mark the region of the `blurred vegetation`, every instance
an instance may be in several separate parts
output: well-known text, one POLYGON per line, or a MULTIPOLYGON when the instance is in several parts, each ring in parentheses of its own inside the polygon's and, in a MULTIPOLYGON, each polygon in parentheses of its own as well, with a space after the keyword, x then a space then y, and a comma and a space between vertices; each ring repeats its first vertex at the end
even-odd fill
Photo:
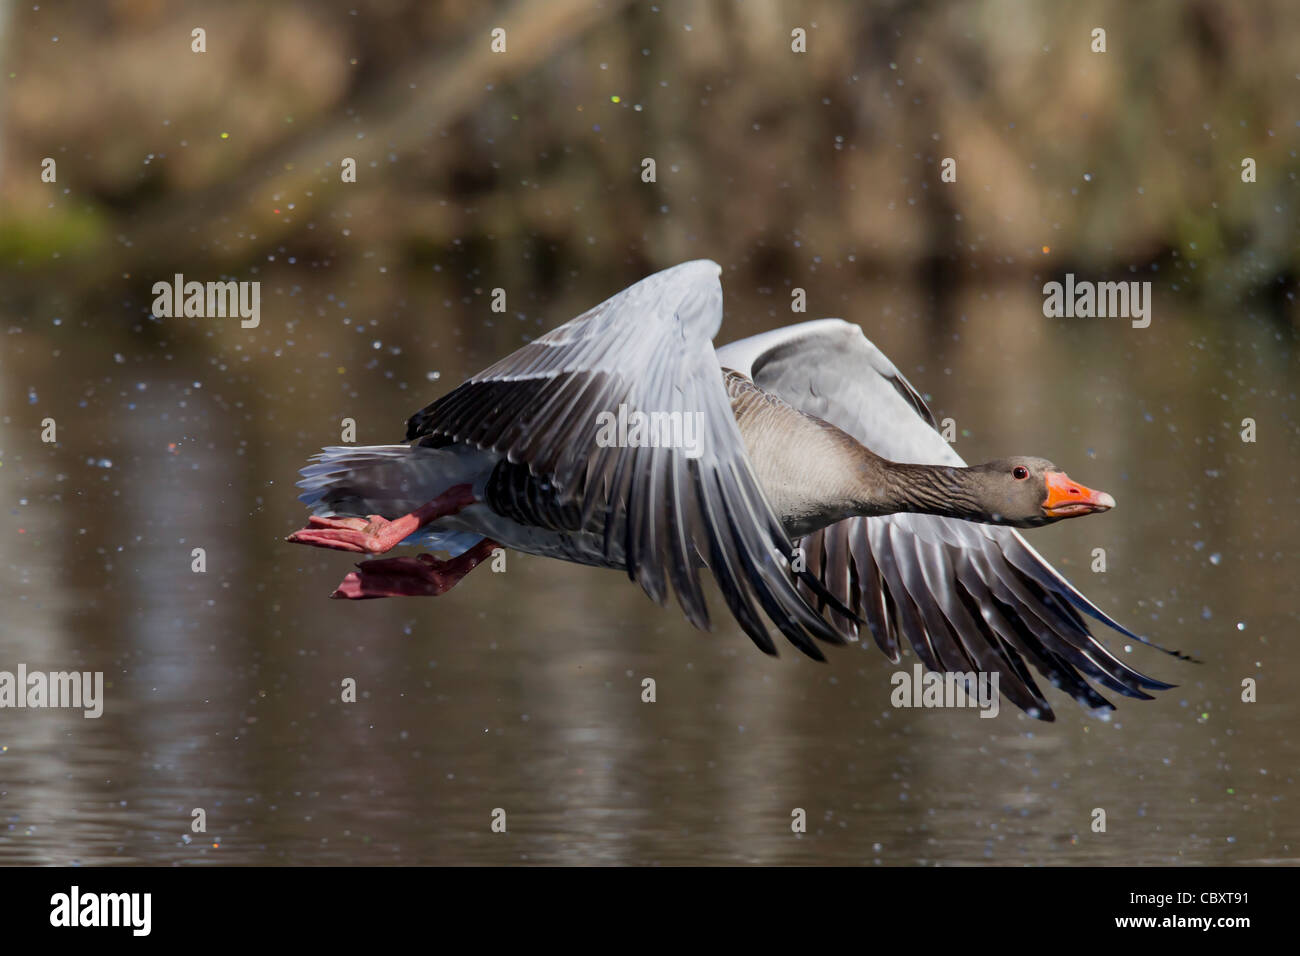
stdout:
POLYGON ((690 257, 709 256, 762 281, 835 263, 874 277, 903 273, 930 288, 1073 271, 1107 277, 1157 267, 1162 281, 1228 314, 1248 299, 1296 323, 1297 231, 1300 11, 1292 1, 1107 3, 979 2, 960 4, 803 2, 532 3, 314 2, 206 4, 119 0, 103 4, 5 4, 0 263, 12 299, 32 306, 50 295, 147 307, 148 283, 179 269, 244 278, 285 267, 372 278, 378 262, 389 280, 449 284, 461 295, 482 275, 507 268, 541 294, 568 270, 612 271, 621 282, 690 257), (958 161, 958 182, 941 184, 938 165, 949 155, 958 161), (357 159, 358 182, 339 183, 342 157, 357 159), (58 184, 39 181, 43 157, 58 161, 58 184), (507 29, 507 52, 490 51, 490 29, 507 29), (806 28, 808 53, 791 52, 792 28, 806 28), (656 158, 658 182, 641 182, 642 157, 656 158), (191 53, 191 29, 207 30, 207 53, 191 53), (1256 159, 1258 182, 1241 183, 1241 160, 1256 159), (1090 32, 1106 29, 1108 52, 1092 53, 1090 32))

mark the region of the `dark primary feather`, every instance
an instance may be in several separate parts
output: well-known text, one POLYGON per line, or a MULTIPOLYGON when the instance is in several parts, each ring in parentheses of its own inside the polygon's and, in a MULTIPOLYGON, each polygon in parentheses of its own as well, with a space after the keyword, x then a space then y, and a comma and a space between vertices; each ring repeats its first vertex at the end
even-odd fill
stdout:
MULTIPOLYGON (((805 550, 809 569, 828 591, 863 619, 876 644, 891 660, 898 661, 900 633, 930 670, 999 672, 1001 690, 1024 710, 1048 720, 1054 717, 1028 666, 1091 710, 1112 707, 1084 678, 1125 696, 1149 699, 1147 692, 1173 686, 1141 674, 1117 658, 1089 632, 1080 611, 1134 639, 1150 644, 1112 620, 1046 563, 1013 529, 929 515, 896 514, 888 516, 846 519, 796 542, 805 550)), ((858 327, 834 318, 778 330, 721 348, 718 359, 801 410, 838 426, 876 453, 896 462, 960 465, 964 463, 938 432, 923 399, 886 357, 867 340, 858 327)), ((829 619, 848 640, 857 638, 860 626, 852 619, 832 612, 829 619)))
MULTIPOLYGON (((697 260, 651 276, 513 353, 410 418, 407 441, 463 442, 498 453, 554 486, 556 504, 581 506, 580 527, 602 536, 609 565, 618 567, 620 550, 628 575, 661 605, 673 591, 687 618, 698 627, 709 627, 708 612, 698 576, 701 562, 712 572, 733 615, 760 649, 775 654, 763 614, 803 653, 823 659, 814 639, 842 644, 844 637, 805 602, 792 581, 788 558, 792 547, 756 480, 742 442, 711 341, 722 319, 718 265, 697 260), (700 455, 694 459, 677 447, 600 447, 596 440, 600 412, 615 412, 621 403, 630 410, 700 415, 700 455)), ((841 605, 805 572, 806 586, 823 601, 841 605)))

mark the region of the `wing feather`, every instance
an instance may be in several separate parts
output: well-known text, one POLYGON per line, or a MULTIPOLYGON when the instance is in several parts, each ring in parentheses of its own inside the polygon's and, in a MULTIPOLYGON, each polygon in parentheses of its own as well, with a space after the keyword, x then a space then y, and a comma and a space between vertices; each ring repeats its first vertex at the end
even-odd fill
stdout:
MULTIPOLYGON (((795 543, 817 553, 816 574, 826 591, 860 614, 880 650, 897 662, 900 633, 930 670, 998 672, 1000 688, 1016 705, 1045 720, 1054 717, 1026 663, 1091 711, 1113 707, 1087 681, 1127 696, 1148 699, 1147 691, 1172 687, 1132 669, 1089 632, 1082 613, 1126 636, 1151 644, 1101 611, 1042 558, 1014 529, 926 515, 901 514, 847 519, 795 543)), ((959 465, 965 464, 939 433, 923 398, 855 324, 826 318, 762 334, 718 349, 718 360, 795 407, 838 426, 879 455, 900 462, 959 465)), ((858 636, 856 623, 832 614, 829 620, 848 641, 858 636)))
MULTIPOLYGON (((609 567, 623 567, 653 600, 665 605, 671 591, 693 625, 709 627, 709 615, 697 572, 702 564, 711 572, 736 620, 761 649, 775 654, 763 614, 803 653, 821 659, 816 640, 842 644, 844 637, 802 598, 787 559, 793 548, 757 481, 732 412, 712 340, 723 318, 718 265, 701 259, 654 274, 495 363, 408 420, 407 441, 462 442, 499 454, 549 483, 560 502, 581 504, 581 529, 599 543, 609 567), (699 422, 699 455, 669 444, 602 445, 598 439, 603 414, 616 415, 621 405, 631 412, 664 413, 670 421, 699 422)), ((804 577, 814 595, 847 614, 839 600, 826 594, 819 579, 804 577)))

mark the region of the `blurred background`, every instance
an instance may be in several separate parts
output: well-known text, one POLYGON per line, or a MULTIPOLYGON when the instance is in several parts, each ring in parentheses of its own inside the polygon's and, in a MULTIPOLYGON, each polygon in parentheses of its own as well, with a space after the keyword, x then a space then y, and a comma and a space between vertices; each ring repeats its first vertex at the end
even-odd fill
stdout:
POLYGON ((0 863, 480 864, 514 863, 1178 864, 1300 862, 1297 606, 1297 329, 1300 9, 1293 3, 801 2, 201 3, 0 4, 0 611, 0 670, 103 670, 106 713, 0 710, 0 863), (872 647, 832 649, 829 664, 759 654, 713 599, 717 632, 701 634, 618 575, 511 553, 505 574, 480 570, 441 599, 329 602, 349 557, 282 542, 305 518, 293 485, 303 461, 354 418, 360 444, 400 440, 406 416, 496 359, 654 270, 704 256, 723 265, 724 340, 831 314, 860 324, 957 431, 962 456, 1042 455, 1119 499, 1114 513, 1029 533, 1032 544, 1121 622, 1203 659, 1198 666, 1111 641, 1136 667, 1181 686, 1097 721, 1052 690, 1058 722, 889 707, 891 664, 872 647), (1065 276, 1153 282, 1152 320, 1044 318, 1042 285, 1065 276), (151 316, 153 282, 260 280, 262 322, 151 316), (342 678, 358 681, 358 702, 340 703, 342 678), (791 809, 808 811, 808 833, 791 833, 791 809), (508 811, 508 833, 489 831, 493 808, 508 811), (807 290, 807 314, 791 314, 792 289, 807 290), (1242 679, 1258 680, 1258 703, 1241 702, 1242 679), (658 702, 640 702, 645 676, 657 679, 658 702), (957 182, 939 181, 943 158, 957 159, 957 182), (339 181, 344 157, 357 160, 356 183, 339 181), (1107 810, 1108 832, 1090 832, 1095 807, 1107 810), (206 549, 206 573, 191 571, 192 548, 206 549), (1242 183, 1242 158, 1256 160, 1257 182, 1242 183), (41 442, 43 419, 55 419, 58 443, 41 442), (496 287, 507 290, 508 312, 490 311, 496 287), (195 807, 206 809, 207 832, 190 832, 195 807), (806 30, 807 53, 791 52, 793 29, 806 30), (1091 571, 1093 548, 1106 549, 1107 572, 1091 571), (657 182, 642 182, 643 158, 656 159, 657 182))

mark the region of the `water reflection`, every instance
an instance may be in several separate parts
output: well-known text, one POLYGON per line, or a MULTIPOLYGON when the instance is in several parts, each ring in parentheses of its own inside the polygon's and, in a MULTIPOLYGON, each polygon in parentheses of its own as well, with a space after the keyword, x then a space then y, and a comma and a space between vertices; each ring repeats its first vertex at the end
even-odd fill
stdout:
MULTIPOLYGON (((755 651, 714 600, 717 633, 695 633, 674 609, 658 610, 623 576, 511 553, 504 575, 480 569, 444 598, 348 603, 325 600, 350 565, 346 557, 282 543, 302 518, 291 483, 302 461, 354 417, 360 442, 396 440, 405 415, 542 329, 601 299, 626 276, 560 288, 545 309, 491 323, 449 307, 445 289, 391 289, 366 323, 343 323, 345 290, 321 283, 266 297, 262 329, 248 332, 194 320, 89 336, 11 316, 3 344, 0 491, 10 519, 0 542, 5 595, 0 667, 104 670, 109 702, 98 722, 51 711, 0 712, 0 863, 725 863, 970 864, 1295 862, 1300 831, 1286 807, 1297 769, 1295 674, 1297 450, 1294 345, 1265 318, 1244 320, 1222 341, 1166 292, 1151 329, 1044 318, 1033 287, 958 290, 937 327, 916 290, 843 276, 819 289, 832 311, 859 322, 958 428, 967 459, 1041 453, 1120 500, 1114 514, 1033 532, 1031 542, 1119 619, 1204 659, 1198 667, 1135 648, 1136 666, 1182 685, 1151 703, 1124 701, 1112 722, 1090 720, 1058 693, 1058 723, 1045 726, 1006 708, 995 721, 966 712, 893 711, 888 702, 890 665, 872 648, 842 648, 821 666, 789 653, 773 661, 755 651), (1245 415, 1259 420, 1261 441, 1243 445, 1236 432, 1245 415), (58 421, 59 445, 42 444, 37 423, 48 415, 58 421), (1260 703, 1240 703, 1242 678, 1259 679, 1260 703), (641 703, 641 678, 656 678, 658 702, 641 703), (340 702, 340 681, 356 679, 358 703, 340 702), (807 811, 808 833, 791 833, 792 809, 807 811), (493 809, 507 811, 508 833, 490 832, 493 809), (206 810, 207 833, 189 832, 193 809, 206 810), (1089 572, 1096 547, 1107 552, 1107 574, 1089 572), (1107 810, 1108 833, 1090 831, 1096 807, 1107 810), (204 548, 206 572, 192 571, 193 549, 204 548)), ((762 291, 726 284, 730 338, 790 321, 762 291)))

